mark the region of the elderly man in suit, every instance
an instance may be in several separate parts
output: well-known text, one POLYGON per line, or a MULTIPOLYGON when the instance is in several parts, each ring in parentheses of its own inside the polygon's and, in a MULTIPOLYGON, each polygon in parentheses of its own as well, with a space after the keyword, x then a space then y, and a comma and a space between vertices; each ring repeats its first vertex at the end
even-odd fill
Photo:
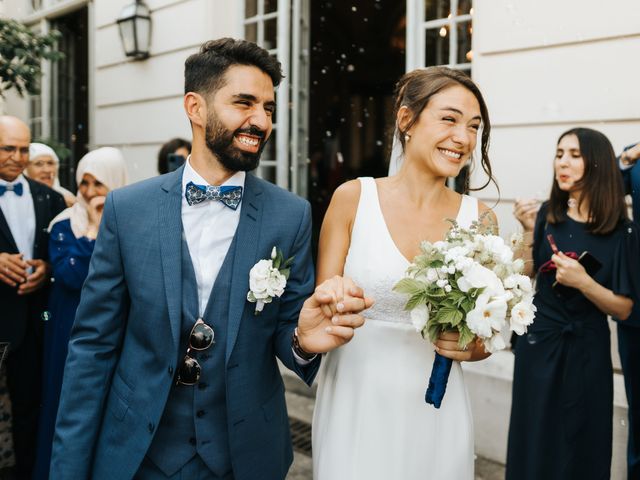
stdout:
MULTIPOLYGON (((627 453, 628 471, 628 479, 640 480, 640 305, 635 305, 631 315, 625 322, 618 322, 617 326, 619 354, 624 375, 625 387, 628 402, 629 432, 627 453)), ((637 161, 640 157, 640 143, 626 147, 619 158, 620 164, 625 186, 625 192, 632 197, 633 218, 635 222, 640 222, 640 165, 637 161)), ((640 265, 635 266, 640 270, 640 265)))
POLYGON ((29 479, 34 460, 38 409, 40 401, 41 341, 42 315, 46 307, 47 282, 49 278, 47 230, 49 223, 65 206, 62 196, 43 184, 26 178, 23 173, 29 162, 30 131, 27 125, 17 118, 9 116, 0 116, 0 305, 2 309, 0 316, 0 341, 9 343, 9 352, 6 359, 7 382, 12 405, 14 448, 16 459, 16 476, 29 479))
POLYGON ((365 319, 357 313, 371 304, 359 289, 342 278, 334 278, 315 289, 312 259, 310 203, 251 174, 271 133, 275 107, 274 90, 282 78, 279 62, 253 43, 228 38, 206 43, 186 61, 184 107, 194 132, 191 156, 179 170, 109 193, 105 206, 101 226, 71 337, 53 447, 51 478, 60 479, 284 479, 293 457, 283 386, 276 358, 310 384, 319 368, 320 354, 347 342, 365 319))

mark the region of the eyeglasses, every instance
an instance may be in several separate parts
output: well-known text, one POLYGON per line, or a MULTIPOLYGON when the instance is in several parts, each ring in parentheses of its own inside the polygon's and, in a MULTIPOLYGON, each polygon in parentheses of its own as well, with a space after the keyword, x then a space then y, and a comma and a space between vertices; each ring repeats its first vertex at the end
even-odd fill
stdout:
POLYGON ((23 147, 19 148, 13 145, 2 145, 4 146, 0 146, 0 152, 1 152, 7 155, 12 155, 16 153, 18 150, 21 156, 25 156, 29 154, 29 147, 23 147))
POLYGON ((53 160, 45 161, 41 160, 37 160, 35 161, 31 161, 28 165, 38 168, 42 168, 46 166, 46 167, 53 168, 57 165, 55 161, 53 160))
POLYGON ((189 341, 189 346, 182 363, 178 370, 177 380, 176 384, 193 385, 197 383, 201 374, 201 368, 196 359, 190 356, 191 350, 199 351, 203 351, 215 344, 213 329, 200 318, 198 318, 191 331, 189 341))

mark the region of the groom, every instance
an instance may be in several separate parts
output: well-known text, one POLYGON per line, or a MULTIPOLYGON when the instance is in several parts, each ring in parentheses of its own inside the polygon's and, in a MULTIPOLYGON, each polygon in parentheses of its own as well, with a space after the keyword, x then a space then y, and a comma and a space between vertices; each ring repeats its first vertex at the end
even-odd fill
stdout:
POLYGON ((230 38, 205 43, 185 64, 185 109, 193 130, 193 153, 180 170, 112 192, 105 203, 103 218, 70 341, 54 441, 50 479, 194 479, 283 480, 293 458, 284 393, 276 357, 310 385, 320 364, 319 354, 347 342, 364 319, 356 313, 370 305, 359 288, 337 277, 315 289, 310 247, 311 224, 309 203, 246 172, 254 170, 271 131, 275 106, 274 89, 282 78, 279 62, 255 44, 230 38), (282 297, 277 297, 278 284, 255 277, 254 264, 270 258, 274 247, 293 260, 282 297), (248 292, 259 293, 269 283, 271 301, 256 315, 257 304, 247 301, 248 292))

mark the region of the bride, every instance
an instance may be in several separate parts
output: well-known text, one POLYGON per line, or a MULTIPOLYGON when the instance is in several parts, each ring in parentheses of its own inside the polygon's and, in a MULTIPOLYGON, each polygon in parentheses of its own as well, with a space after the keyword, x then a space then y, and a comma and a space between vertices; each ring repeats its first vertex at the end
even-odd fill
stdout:
MULTIPOLYGON (((393 286, 401 279, 423 240, 442 241, 450 225, 444 219, 455 218, 460 225, 466 227, 488 208, 474 198, 456 193, 446 186, 447 178, 456 176, 471 158, 481 130, 481 164, 489 180, 493 180, 488 155, 490 124, 486 105, 478 87, 463 73, 442 66, 411 71, 401 78, 396 89, 396 140, 404 153, 396 174, 392 154, 391 176, 377 179, 363 178, 345 183, 336 190, 322 225, 319 249, 317 281, 321 282, 335 275, 348 275, 377 302, 365 315, 367 321, 350 343, 326 355, 320 376, 313 425, 314 480, 357 480, 424 479, 447 480, 472 479, 474 472, 473 426, 468 396, 459 362, 482 360, 488 356, 480 343, 472 342, 462 350, 457 346, 458 333, 444 333, 435 344, 435 351, 454 360, 445 397, 439 410, 425 403, 424 395, 434 357, 434 348, 424 341, 411 325, 409 313, 403 310, 406 298, 392 291, 393 286)), ((490 210, 487 216, 495 222, 495 215, 490 210)))

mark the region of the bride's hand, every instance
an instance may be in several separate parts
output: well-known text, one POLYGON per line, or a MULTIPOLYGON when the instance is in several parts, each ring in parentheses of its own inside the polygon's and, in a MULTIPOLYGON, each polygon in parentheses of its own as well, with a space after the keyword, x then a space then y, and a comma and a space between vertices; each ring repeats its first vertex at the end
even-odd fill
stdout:
POLYGON ((373 300, 365 297, 362 289, 356 286, 352 280, 345 277, 336 276, 327 280, 317 287, 313 295, 305 301, 299 317, 298 330, 299 346, 308 353, 324 353, 334 349, 348 342, 354 336, 354 330, 364 324, 364 318, 360 313, 373 304, 373 300))
POLYGON ((444 357, 459 361, 477 361, 485 358, 490 355, 486 353, 482 344, 477 338, 470 342, 465 347, 460 347, 458 344, 460 334, 456 331, 447 331, 441 333, 438 339, 435 343, 435 350, 444 357))

